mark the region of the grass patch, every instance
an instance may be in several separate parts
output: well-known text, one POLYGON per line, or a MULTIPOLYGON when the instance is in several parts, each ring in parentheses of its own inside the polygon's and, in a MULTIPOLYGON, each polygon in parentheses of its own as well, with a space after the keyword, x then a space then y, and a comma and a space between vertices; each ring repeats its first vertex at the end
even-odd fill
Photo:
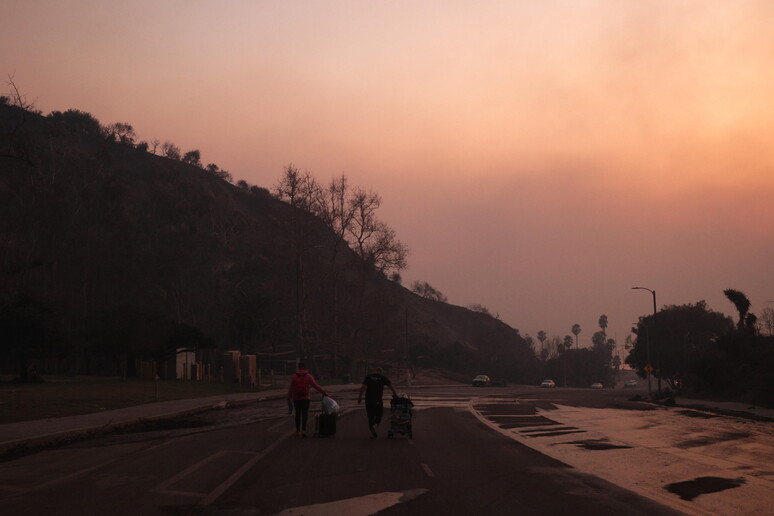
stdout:
POLYGON ((129 379, 123 382, 120 378, 90 377, 45 377, 42 383, 23 384, 6 381, 0 382, 0 424, 7 423, 79 415, 162 401, 196 398, 239 392, 255 392, 255 390, 217 383, 171 380, 159 381, 157 386, 154 380, 129 379))

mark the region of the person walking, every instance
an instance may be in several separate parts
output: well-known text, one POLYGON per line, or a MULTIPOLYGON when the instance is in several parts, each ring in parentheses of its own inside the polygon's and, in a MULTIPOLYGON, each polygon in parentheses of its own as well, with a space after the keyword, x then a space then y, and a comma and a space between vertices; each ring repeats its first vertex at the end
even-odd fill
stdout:
POLYGON ((290 379, 287 398, 289 407, 295 410, 295 418, 296 434, 301 437, 306 437, 306 428, 310 404, 310 387, 314 388, 324 396, 330 397, 323 387, 319 385, 311 374, 305 367, 304 363, 299 363, 297 371, 292 375, 290 379))
POLYGON ((388 378, 382 374, 382 367, 377 367, 374 373, 366 375, 362 383, 358 399, 358 405, 362 402, 363 396, 365 393, 365 402, 369 428, 372 439, 377 438, 376 427, 380 424, 383 413, 383 392, 384 386, 388 386, 391 390, 394 397, 397 397, 397 393, 388 378))

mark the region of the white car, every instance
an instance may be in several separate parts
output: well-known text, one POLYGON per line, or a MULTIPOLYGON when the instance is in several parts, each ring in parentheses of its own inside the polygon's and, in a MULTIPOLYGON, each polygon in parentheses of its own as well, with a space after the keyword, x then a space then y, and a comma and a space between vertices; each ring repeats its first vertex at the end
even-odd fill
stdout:
POLYGON ((550 379, 545 379, 540 385, 541 387, 546 388, 554 388, 556 385, 554 381, 550 379))
POLYGON ((633 379, 625 382, 623 387, 626 388, 634 388, 638 386, 638 381, 633 379))
POLYGON ((592 390, 593 389, 603 389, 603 384, 598 382, 596 382, 591 385, 592 390))

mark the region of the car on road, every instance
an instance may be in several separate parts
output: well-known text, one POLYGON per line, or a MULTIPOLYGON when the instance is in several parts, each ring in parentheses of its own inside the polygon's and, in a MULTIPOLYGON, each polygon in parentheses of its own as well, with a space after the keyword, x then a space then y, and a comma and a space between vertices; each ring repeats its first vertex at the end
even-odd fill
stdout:
POLYGON ((593 389, 603 389, 603 384, 599 382, 596 382, 591 385, 592 390, 593 389))
POLYGON ((554 381, 550 379, 545 379, 540 385, 541 387, 546 388, 554 388, 556 385, 554 381))
POLYGON ((472 386, 477 387, 488 386, 491 384, 491 380, 489 376, 485 375, 477 375, 472 381, 472 386))
POLYGON ((634 388, 638 386, 638 381, 633 379, 625 382, 623 387, 626 388, 634 388))

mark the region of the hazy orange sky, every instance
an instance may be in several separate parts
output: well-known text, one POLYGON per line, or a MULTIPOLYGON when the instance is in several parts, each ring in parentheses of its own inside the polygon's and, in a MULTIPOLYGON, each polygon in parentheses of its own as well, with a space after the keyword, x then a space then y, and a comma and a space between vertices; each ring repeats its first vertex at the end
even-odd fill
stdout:
POLYGON ((200 149, 204 163, 214 162, 249 183, 272 188, 287 163, 311 171, 322 183, 341 173, 383 195, 382 217, 412 250, 403 285, 426 280, 457 305, 482 304, 525 335, 541 331, 564 337, 575 322, 582 326, 581 345, 589 345, 601 313, 609 317, 608 333, 622 344, 633 322, 653 309, 650 295, 631 286, 655 288, 659 306, 707 300, 711 308, 733 316, 734 308, 721 294, 726 287, 744 291, 757 314, 774 300, 774 1, 371 1, 72 1, 4 0, 0 22, 0 69, 44 112, 74 108, 90 112, 104 124, 128 121, 142 139, 170 140, 184 150, 200 149))

